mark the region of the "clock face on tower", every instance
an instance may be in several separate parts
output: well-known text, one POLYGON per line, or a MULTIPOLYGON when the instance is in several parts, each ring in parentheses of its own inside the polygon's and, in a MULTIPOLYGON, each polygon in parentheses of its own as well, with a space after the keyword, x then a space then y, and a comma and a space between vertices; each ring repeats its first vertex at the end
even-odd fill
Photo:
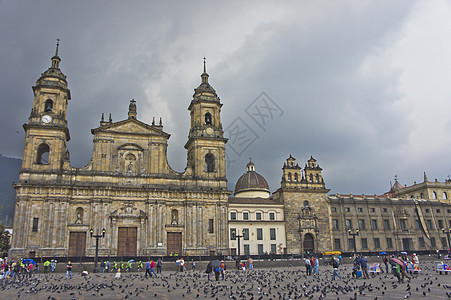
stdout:
POLYGON ((52 119, 51 116, 47 115, 44 115, 42 118, 42 122, 46 123, 50 123, 52 119))

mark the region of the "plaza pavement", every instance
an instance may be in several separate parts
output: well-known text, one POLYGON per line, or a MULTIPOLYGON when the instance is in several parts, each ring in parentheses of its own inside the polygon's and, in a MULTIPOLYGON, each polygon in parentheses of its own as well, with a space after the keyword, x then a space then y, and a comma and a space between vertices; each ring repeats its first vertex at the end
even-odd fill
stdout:
POLYGON ((114 279, 115 273, 101 274, 93 274, 83 277, 78 273, 74 274, 74 278, 66 280, 64 273, 44 274, 33 275, 32 281, 17 283, 5 281, 0 285, 0 299, 165 299, 244 299, 248 300, 279 299, 430 299, 449 299, 451 295, 451 275, 440 275, 436 273, 434 261, 425 261, 421 263, 422 271, 420 275, 414 275, 411 281, 400 284, 391 274, 381 274, 369 279, 351 279, 351 265, 344 263, 339 270, 339 274, 344 278, 331 281, 332 271, 331 266, 320 266, 320 278, 305 275, 305 268, 301 267, 258 268, 259 261, 253 261, 257 268, 252 271, 241 271, 235 270, 233 262, 229 262, 225 280, 215 281, 213 273, 208 281, 204 269, 177 273, 173 271, 164 271, 160 277, 145 279, 144 272, 122 273, 121 279, 114 279))

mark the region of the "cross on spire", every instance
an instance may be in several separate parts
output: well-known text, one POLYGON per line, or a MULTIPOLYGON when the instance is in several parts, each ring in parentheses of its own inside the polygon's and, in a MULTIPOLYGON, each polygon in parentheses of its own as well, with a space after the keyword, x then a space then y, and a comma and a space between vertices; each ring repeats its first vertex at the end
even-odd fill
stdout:
POLYGON ((206 73, 206 57, 205 56, 203 57, 204 63, 203 61, 204 67, 204 73, 206 73))
POLYGON ((55 56, 58 56, 58 52, 60 40, 58 37, 57 40, 56 38, 57 44, 55 54, 55 56))

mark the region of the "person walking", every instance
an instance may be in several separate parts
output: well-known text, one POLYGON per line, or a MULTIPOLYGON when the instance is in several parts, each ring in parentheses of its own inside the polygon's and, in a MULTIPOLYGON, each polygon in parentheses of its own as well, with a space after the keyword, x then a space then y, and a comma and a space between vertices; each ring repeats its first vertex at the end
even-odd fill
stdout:
POLYGON ((248 262, 248 268, 249 270, 253 270, 253 261, 251 257, 249 257, 248 262))
POLYGON ((334 255, 331 259, 331 264, 333 268, 333 276, 332 280, 335 280, 336 275, 337 276, 341 279, 342 277, 338 274, 339 262, 338 260, 334 255))
POLYGON ((44 262, 44 274, 46 274, 48 272, 50 264, 50 263, 48 260, 44 262))
MULTIPOLYGON (((384 255, 382 258, 383 262, 385 266, 386 272, 388 275, 389 271, 389 263, 387 255, 384 255)), ((383 269, 384 268, 381 268, 382 272, 384 272, 383 269)))
POLYGON ((192 261, 191 265, 192 271, 195 271, 196 267, 196 264, 193 258, 192 261))
POLYGON ((162 264, 162 260, 161 257, 160 257, 157 262, 156 266, 157 270, 157 273, 161 273, 162 264))
POLYGON ((225 276, 226 266, 224 261, 222 259, 220 267, 220 271, 222 278, 222 280, 225 280, 225 276))
POLYGON ((66 268, 67 268, 66 274, 66 278, 67 280, 69 276, 71 280, 72 278, 72 266, 71 261, 68 261, 66 268))
POLYGON ((149 260, 147 263, 146 261, 145 272, 145 277, 147 280, 147 275, 149 275, 149 277, 153 277, 152 276, 150 272, 151 268, 151 264, 149 260))
POLYGON ((315 268, 315 273, 314 275, 318 277, 319 277, 319 260, 317 257, 315 260, 315 264, 314 268, 315 266, 314 270, 315 268))
POLYGON ((105 264, 105 272, 108 273, 110 268, 110 263, 108 259, 105 264))
POLYGON ((153 272, 154 276, 155 274, 155 277, 158 277, 156 273, 155 272, 156 263, 152 260, 151 259, 150 266, 150 271, 151 275, 150 273, 151 277, 153 272))

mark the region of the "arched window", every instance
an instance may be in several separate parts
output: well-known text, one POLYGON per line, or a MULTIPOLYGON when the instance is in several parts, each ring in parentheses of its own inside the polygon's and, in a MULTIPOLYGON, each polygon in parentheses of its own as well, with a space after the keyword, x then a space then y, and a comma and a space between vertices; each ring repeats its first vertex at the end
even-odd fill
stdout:
POLYGON ((208 111, 205 115, 205 124, 210 125, 211 125, 212 121, 212 117, 210 113, 208 111))
POLYGON ((296 172, 294 175, 294 181, 297 182, 298 182, 299 178, 298 180, 298 175, 296 172))
POLYGON ((313 182, 313 176, 311 173, 310 176, 309 174, 310 182, 313 182))
POLYGON ((447 194, 446 192, 443 192, 443 199, 446 200, 448 199, 447 194))
POLYGON ((50 150, 49 146, 45 143, 41 143, 38 148, 37 155, 36 163, 45 165, 49 164, 49 152, 50 150))
POLYGON ((76 217, 75 224, 83 224, 83 208, 79 207, 76 210, 76 217))
POLYGON ((420 196, 421 199, 424 199, 424 193, 421 193, 420 196))
POLYGON ((215 158, 213 154, 212 153, 208 153, 205 157, 205 171, 208 172, 215 172, 215 158))
POLYGON ((437 194, 434 190, 433 192, 433 196, 432 194, 433 198, 433 199, 437 199, 437 194))
POLYGON ((320 182, 319 181, 319 176, 317 173, 315 176, 316 183, 320 182))
POLYGON ((52 112, 53 108, 53 101, 51 99, 47 99, 49 100, 46 100, 45 105, 44 112, 52 112))
POLYGON ((290 181, 291 183, 292 179, 291 173, 288 173, 288 181, 290 181))
POLYGON ((171 212, 171 225, 178 225, 178 210, 174 209, 171 212))

